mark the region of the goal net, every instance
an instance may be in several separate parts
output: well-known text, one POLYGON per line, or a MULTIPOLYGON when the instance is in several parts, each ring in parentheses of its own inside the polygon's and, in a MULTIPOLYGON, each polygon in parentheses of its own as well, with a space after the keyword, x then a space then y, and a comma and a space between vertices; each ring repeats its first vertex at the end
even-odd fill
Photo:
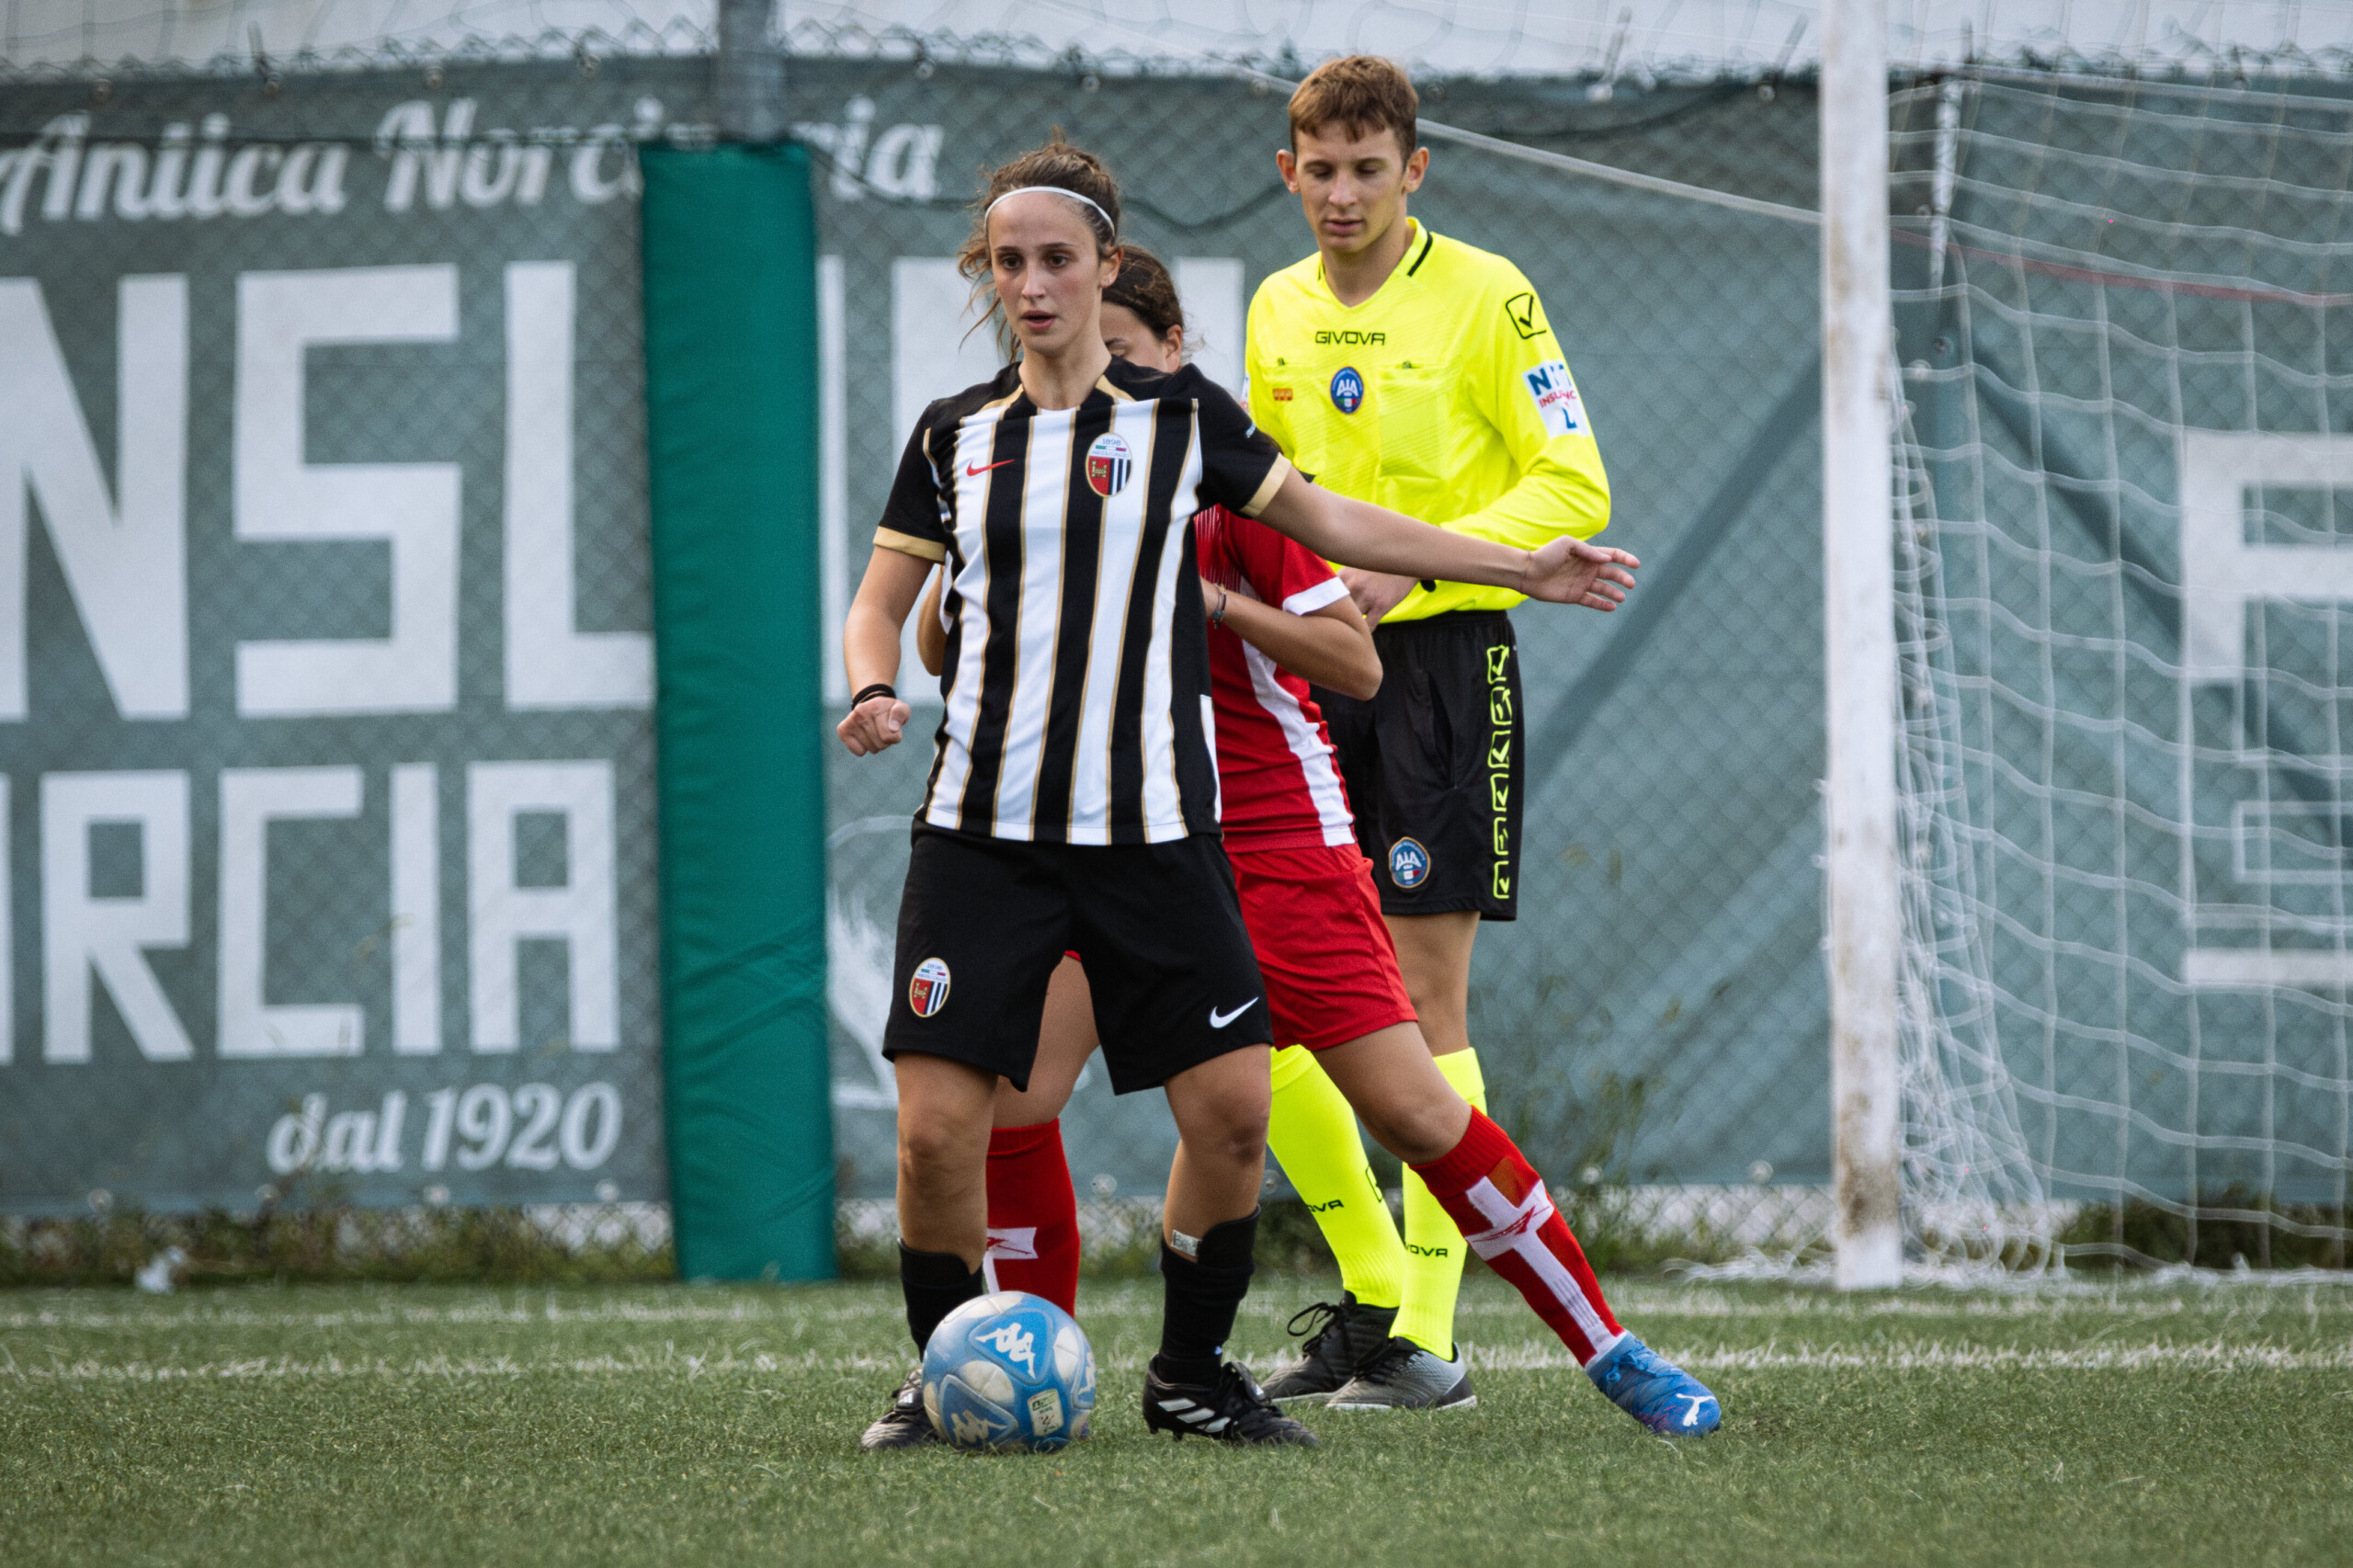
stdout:
POLYGON ((2347 224, 2353 99, 2206 86, 1981 74, 1895 96, 1896 311, 1902 392, 1896 515, 1903 723, 1906 1170, 1910 1229, 1927 1256, 2023 1263, 2103 1252, 2207 1263, 2343 1262, 2353 1087, 2353 236, 2347 224))

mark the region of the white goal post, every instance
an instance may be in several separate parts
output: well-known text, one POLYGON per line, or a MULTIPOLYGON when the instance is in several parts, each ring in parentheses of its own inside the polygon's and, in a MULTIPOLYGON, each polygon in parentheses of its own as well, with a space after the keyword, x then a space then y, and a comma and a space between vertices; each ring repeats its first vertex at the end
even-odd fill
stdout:
POLYGON ((1896 665, 1893 556, 1892 301, 1889 256, 1886 0, 1826 0, 1821 102, 1823 432, 1826 751, 1825 791, 1836 1272, 1841 1290, 1877 1289, 1900 1284, 1902 1255, 1897 977, 1902 930, 1896 844, 1896 665))

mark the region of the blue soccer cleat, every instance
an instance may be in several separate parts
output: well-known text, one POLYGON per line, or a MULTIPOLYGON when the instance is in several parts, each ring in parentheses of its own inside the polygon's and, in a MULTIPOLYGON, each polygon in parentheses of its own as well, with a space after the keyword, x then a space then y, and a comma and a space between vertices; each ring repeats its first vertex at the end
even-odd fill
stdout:
POLYGON ((1587 1375, 1601 1392, 1629 1415, 1656 1434, 1672 1437, 1701 1437, 1715 1431, 1722 1424, 1721 1406, 1713 1394, 1699 1381, 1627 1333, 1607 1356, 1588 1369, 1587 1375))

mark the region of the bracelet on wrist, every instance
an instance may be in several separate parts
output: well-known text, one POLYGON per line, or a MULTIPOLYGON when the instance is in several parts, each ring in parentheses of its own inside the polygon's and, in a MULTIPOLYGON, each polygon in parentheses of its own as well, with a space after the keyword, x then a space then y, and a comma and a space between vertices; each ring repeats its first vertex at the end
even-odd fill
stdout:
POLYGON ((1216 609, 1209 616, 1210 624, 1221 627, 1226 615, 1229 604, 1229 594, 1227 589, 1221 584, 1219 599, 1216 609))
POLYGON ((879 682, 870 684, 858 691, 851 700, 851 710, 855 710, 868 701, 878 697, 896 699, 895 688, 889 683, 879 682))

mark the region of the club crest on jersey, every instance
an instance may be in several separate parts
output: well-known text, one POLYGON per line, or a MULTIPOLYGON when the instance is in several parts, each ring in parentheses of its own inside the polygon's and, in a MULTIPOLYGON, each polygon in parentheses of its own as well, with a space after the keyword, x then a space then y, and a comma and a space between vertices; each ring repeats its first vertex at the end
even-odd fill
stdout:
POLYGON ((1389 853, 1389 869, 1392 881, 1402 889, 1413 889, 1426 881, 1430 869, 1430 858, 1425 847, 1413 838, 1405 837, 1395 841, 1389 853))
POLYGON ((1099 495, 1107 499, 1119 494, 1129 481, 1132 466, 1131 451, 1124 438, 1115 432, 1107 432, 1095 439, 1088 449, 1086 463, 1086 477, 1090 487, 1099 495))
POLYGON ((916 967, 910 983, 908 997, 911 1011, 918 1017, 926 1018, 937 1015, 944 1008, 950 988, 950 971, 945 962, 936 957, 924 960, 916 967))
POLYGON ((1366 391, 1364 378, 1353 367, 1344 367, 1336 373, 1330 384, 1330 396, 1335 406, 1345 415, 1353 415, 1364 402, 1366 391))

